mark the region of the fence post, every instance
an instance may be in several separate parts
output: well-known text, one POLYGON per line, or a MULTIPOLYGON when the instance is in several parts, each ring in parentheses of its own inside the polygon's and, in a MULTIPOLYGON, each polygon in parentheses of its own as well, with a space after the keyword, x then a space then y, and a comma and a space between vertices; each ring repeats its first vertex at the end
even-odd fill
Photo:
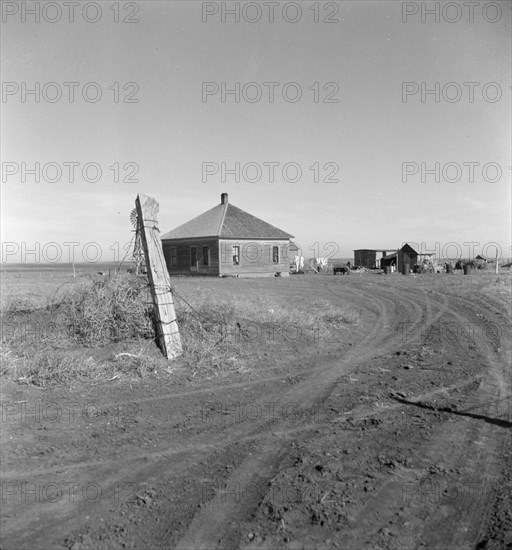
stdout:
POLYGON ((159 210, 159 203, 153 198, 139 193, 136 200, 137 218, 144 252, 147 271, 154 308, 157 332, 157 337, 163 353, 169 360, 174 359, 182 353, 182 344, 176 317, 170 283, 170 279, 165 260, 158 225, 157 215, 159 210))

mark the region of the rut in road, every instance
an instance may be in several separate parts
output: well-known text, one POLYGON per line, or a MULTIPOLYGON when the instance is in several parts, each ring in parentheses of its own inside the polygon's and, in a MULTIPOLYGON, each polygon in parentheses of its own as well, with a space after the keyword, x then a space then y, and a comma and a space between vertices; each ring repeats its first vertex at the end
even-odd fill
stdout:
MULTIPOLYGON (((409 307, 403 310, 404 316, 413 311, 413 317, 394 318, 396 293, 385 291, 379 296, 374 292, 371 298, 361 290, 344 288, 345 293, 339 294, 337 288, 326 284, 330 292, 337 298, 346 299, 346 293, 357 295, 359 300, 369 301, 377 316, 374 325, 368 334, 355 350, 351 350, 342 358, 316 368, 313 375, 297 387, 293 388, 282 396, 283 401, 291 400, 302 403, 306 407, 325 400, 347 370, 371 360, 375 355, 395 348, 403 336, 398 329, 401 322, 407 322, 413 325, 423 323, 428 327, 438 320, 447 310, 447 300, 442 304, 435 304, 435 314, 426 296, 427 314, 416 302, 417 298, 400 297, 409 307)), ((177 548, 204 548, 221 547, 237 545, 236 534, 231 527, 248 515, 258 503, 243 499, 232 499, 228 504, 225 493, 214 497, 210 504, 204 507, 196 514, 185 535, 178 543, 177 548)), ((285 452, 286 442, 263 434, 260 450, 246 459, 227 481, 227 486, 242 487, 258 482, 259 486, 272 478, 285 452)), ((277 431, 280 427, 273 425, 272 429, 277 431)))
MULTIPOLYGON (((311 368, 293 372, 303 380, 291 386, 265 385, 260 389, 258 381, 230 385, 231 389, 250 387, 259 389, 253 394, 255 404, 273 401, 301 403, 304 408, 323 403, 340 381, 348 381, 348 373, 361 366, 367 365, 376 357, 403 347, 401 323, 410 323, 412 333, 421 334, 413 327, 429 327, 444 316, 466 323, 470 321, 463 300, 431 292, 420 292, 406 280, 400 290, 387 287, 385 281, 378 285, 355 281, 349 287, 327 282, 325 287, 340 304, 363 303, 374 319, 369 333, 343 356, 332 359, 323 359, 311 368)), ((111 487, 127 478, 159 483, 173 476, 190 479, 191 463, 205 460, 234 443, 241 443, 244 453, 237 467, 226 480, 226 487, 265 486, 285 462, 290 451, 289 442, 294 433, 309 431, 322 426, 316 421, 307 425, 290 420, 284 423, 274 419, 255 422, 245 421, 183 436, 180 440, 170 429, 168 440, 163 440, 155 451, 143 450, 113 459, 55 467, 38 473, 81 472, 87 477, 101 480, 102 486, 111 487)), ((205 500, 201 510, 187 517, 174 535, 182 536, 178 545, 192 547, 237 546, 239 534, 236 527, 258 506, 258 500, 251 499, 236 503, 235 512, 233 498, 225 492, 205 500)), ((425 444, 420 450, 426 457, 433 456, 442 448, 451 448, 446 459, 463 469, 472 465, 487 472, 490 480, 496 474, 485 466, 485 454, 475 453, 476 458, 472 463, 467 457, 468 450, 479 450, 474 442, 479 441, 497 452, 497 444, 491 440, 497 432, 492 429, 481 432, 480 423, 458 419, 460 428, 455 446, 452 435, 453 425, 436 428, 436 440, 425 444)), ((482 395, 507 397, 506 386, 499 373, 504 373, 504 364, 495 358, 495 352, 487 342, 479 342, 488 366, 481 389, 482 395)), ((365 515, 371 516, 372 504, 377 512, 394 500, 400 502, 396 486, 387 483, 372 497, 360 521, 369 528, 360 532, 354 540, 362 541, 367 534, 371 538, 371 524, 365 523, 365 515)), ((56 528, 56 535, 66 532, 66 518, 77 514, 101 516, 101 506, 69 506, 56 528)), ((222 388, 208 388, 144 398, 139 402, 165 402, 180 393, 183 397, 216 393, 222 398, 222 388)), ((347 406, 339 415, 350 414, 356 418, 375 416, 384 412, 371 406, 352 408, 347 406)), ((463 509, 460 514, 481 513, 483 518, 490 508, 486 505, 463 509)), ((414 481, 407 472, 398 469, 396 473, 403 482, 414 481)), ((424 399, 448 387, 416 395, 416 399, 424 399)), ((161 540, 164 545, 172 539, 174 545, 177 539, 169 535, 161 540)), ((454 521, 466 526, 469 521, 455 517, 454 521)), ((463 532, 453 540, 465 540, 463 532)), ((189 410, 198 404, 191 401, 189 410)), ((426 531, 425 538, 435 536, 426 531)), ((168 506, 180 506, 179 501, 168 506)), ((441 524, 442 518, 437 516, 436 521, 441 524)), ((468 382, 467 377, 460 386, 468 382)))
MULTIPOLYGON (((181 444, 174 439, 168 443, 165 439, 156 451, 143 451, 119 457, 96 461, 87 460, 76 464, 69 464, 23 472, 17 471, 4 473, 7 478, 20 479, 20 476, 33 482, 55 475, 73 475, 73 479, 78 481, 94 479, 100 481, 105 493, 113 492, 117 486, 133 479, 150 479, 157 475, 158 470, 169 464, 173 472, 180 472, 185 479, 187 466, 192 460, 208 459, 218 449, 232 445, 236 442, 256 441, 280 426, 273 419, 257 423, 241 422, 220 431, 212 445, 211 431, 189 437, 181 444)), ((368 298, 358 291, 342 292, 340 298, 344 305, 351 295, 357 296, 358 300, 363 299, 374 312, 375 322, 370 332, 359 345, 355 346, 341 361, 337 359, 322 363, 309 372, 310 382, 304 382, 282 392, 277 386, 275 393, 275 401, 293 403, 301 403, 303 407, 316 404, 322 396, 329 393, 329 383, 336 380, 344 371, 345 367, 363 362, 369 357, 368 350, 375 341, 384 341, 387 330, 387 317, 385 301, 368 298)), ((71 522, 76 515, 84 516, 89 514, 100 516, 105 506, 76 500, 67 504, 65 513, 61 511, 59 522, 51 519, 52 506, 46 507, 44 525, 35 521, 30 530, 32 534, 29 538, 31 542, 37 541, 38 533, 43 537, 48 528, 49 523, 54 523, 55 536, 66 531, 67 520, 71 522)), ((268 394, 259 400, 255 403, 262 403, 272 398, 272 394, 268 394)), ((23 545, 27 532, 16 539, 23 545)), ((272 445, 275 450, 279 443, 275 440, 272 445)), ((26 509, 31 503, 25 503, 21 505, 26 509)), ((11 523, 12 530, 16 532, 16 525, 11 523)))
MULTIPOLYGON (((511 358, 510 332, 506 331, 499 338, 485 330, 473 330, 474 342, 486 364, 486 369, 479 392, 480 402, 484 405, 489 399, 508 405, 501 408, 504 418, 495 419, 499 422, 460 422, 466 429, 459 432, 455 431, 455 439, 461 443, 459 447, 453 444, 454 432, 446 427, 446 432, 441 440, 445 444, 450 441, 449 448, 459 450, 453 461, 462 472, 459 482, 468 486, 475 480, 475 473, 478 473, 479 492, 460 500, 459 506, 452 508, 450 516, 435 509, 431 513, 432 523, 438 526, 435 531, 427 532, 429 528, 424 528, 426 538, 433 544, 445 543, 455 547, 462 547, 484 541, 484 536, 497 489, 501 484, 503 463, 502 457, 511 450, 508 434, 512 418, 510 406, 512 383, 510 370, 511 358)), ((450 314, 462 327, 475 322, 475 316, 468 317, 468 311, 474 310, 479 316, 486 315, 493 317, 498 325, 510 326, 510 317, 502 319, 503 312, 491 304, 481 302, 476 309, 474 300, 458 296, 452 297, 450 314)), ((439 301, 443 297, 437 293, 432 291, 430 300, 439 301)))
MULTIPOLYGON (((504 453, 510 452, 510 441, 507 437, 507 430, 511 420, 509 407, 504 418, 495 421, 469 420, 455 416, 455 424, 445 422, 435 430, 432 439, 421 446, 417 454, 422 457, 425 464, 448 463, 457 474, 452 477, 452 490, 460 491, 458 497, 447 505, 435 492, 437 482, 432 480, 432 476, 406 468, 398 468, 391 479, 385 483, 352 521, 355 528, 344 534, 344 544, 348 547, 371 545, 379 538, 379 526, 391 524, 400 508, 406 507, 409 526, 393 538, 394 548, 410 548, 420 543, 429 548, 470 548, 485 542, 485 533, 502 473, 504 453), (420 494, 420 498, 404 498, 404 486, 415 494, 420 494)), ((498 354, 493 350, 495 343, 478 333, 475 344, 486 363, 487 369, 481 377, 482 382, 474 400, 480 399, 480 405, 490 398, 506 402, 510 400, 510 342, 505 340, 501 343, 504 353, 498 354)), ((446 317, 465 327, 474 320, 468 316, 468 300, 450 296, 450 309, 446 317)), ((446 304, 446 297, 430 291, 428 300, 431 306, 446 304)), ((407 295, 416 291, 403 287, 401 295, 407 295)))

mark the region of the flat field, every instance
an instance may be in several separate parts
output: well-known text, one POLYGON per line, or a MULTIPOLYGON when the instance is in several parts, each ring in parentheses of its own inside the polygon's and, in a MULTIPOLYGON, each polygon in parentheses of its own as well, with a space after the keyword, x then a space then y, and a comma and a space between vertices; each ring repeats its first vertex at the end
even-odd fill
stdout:
MULTIPOLYGON (((2 549, 223 548, 372 548, 500 549, 512 547, 511 285, 510 272, 498 274, 404 275, 353 274, 349 276, 310 275, 268 279, 173 278, 179 320, 197 314, 205 331, 217 312, 228 331, 217 344, 196 349, 193 332, 183 330, 185 356, 168 364, 151 339, 122 339, 96 346, 75 343, 70 347, 43 337, 32 327, 21 350, 3 333, 2 351, 13 367, 3 368, 1 453, 2 463, 2 549), (39 380, 25 368, 16 374, 17 356, 40 353, 40 347, 53 346, 72 356, 79 376, 69 372, 66 381, 39 380)), ((28 277, 3 276, 3 305, 29 297, 44 306, 65 286, 78 283, 67 273, 50 277, 34 272, 28 277)), ((47 321, 55 310, 25 311, 19 307, 4 310, 3 323, 47 321)))

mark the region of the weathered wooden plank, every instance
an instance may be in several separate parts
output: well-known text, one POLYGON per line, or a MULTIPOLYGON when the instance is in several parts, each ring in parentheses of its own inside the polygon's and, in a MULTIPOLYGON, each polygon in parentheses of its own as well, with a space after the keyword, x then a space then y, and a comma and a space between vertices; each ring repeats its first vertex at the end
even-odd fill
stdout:
POLYGON ((163 353, 169 360, 174 359, 182 353, 182 345, 173 300, 170 283, 170 279, 167 269, 159 233, 157 216, 159 211, 159 204, 154 198, 141 194, 136 198, 136 205, 141 238, 144 251, 147 271, 154 307, 156 321, 157 337, 163 353))
POLYGON ((306 262, 311 269, 317 274, 319 274, 318 270, 313 266, 312 266, 310 262, 306 262))

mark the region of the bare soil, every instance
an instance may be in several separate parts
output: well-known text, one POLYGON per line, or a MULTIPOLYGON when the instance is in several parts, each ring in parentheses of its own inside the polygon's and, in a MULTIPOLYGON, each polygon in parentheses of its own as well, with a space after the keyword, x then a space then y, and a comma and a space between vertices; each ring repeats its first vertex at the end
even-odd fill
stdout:
MULTIPOLYGON (((155 376, 43 389, 11 383, 2 386, 2 549, 225 548, 342 548, 346 549, 451 548, 497 549, 512 548, 512 461, 510 276, 487 275, 378 276, 353 274, 349 276, 300 276, 262 281, 194 279, 181 285, 246 296, 251 288, 270 296, 279 294, 295 301, 312 294, 358 312, 359 322, 321 339, 268 331, 235 345, 249 346, 254 360, 249 368, 227 371, 223 376, 205 377, 176 362, 171 373, 156 372, 155 376)), ((82 351, 84 360, 94 351, 82 351)))

